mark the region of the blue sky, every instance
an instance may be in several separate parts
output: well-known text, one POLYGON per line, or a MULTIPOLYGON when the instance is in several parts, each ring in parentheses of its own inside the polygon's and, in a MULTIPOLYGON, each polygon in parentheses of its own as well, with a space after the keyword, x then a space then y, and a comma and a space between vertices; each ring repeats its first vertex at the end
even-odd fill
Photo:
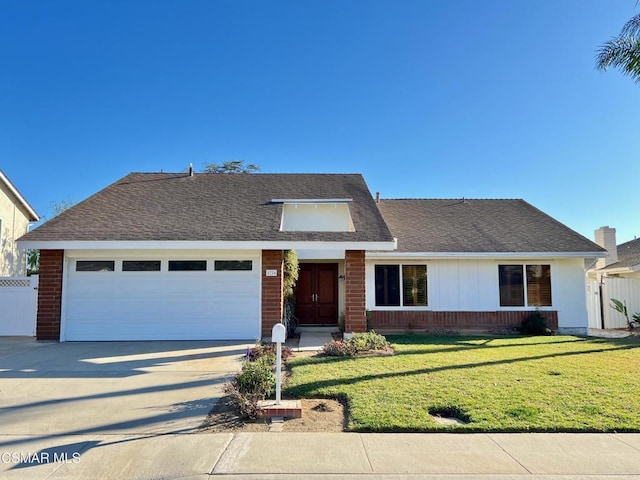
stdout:
POLYGON ((215 0, 199 1, 0 1, 0 166, 39 213, 50 216, 52 202, 81 200, 132 171, 182 171, 191 162, 198 171, 204 163, 241 159, 259 165, 264 172, 362 172, 373 192, 380 191, 383 198, 523 198, 589 238, 602 224, 617 227, 619 243, 640 234, 639 147, 640 86, 613 70, 603 74, 593 69, 596 47, 617 34, 624 23, 640 9, 634 0, 316 0, 272 1, 215 0))

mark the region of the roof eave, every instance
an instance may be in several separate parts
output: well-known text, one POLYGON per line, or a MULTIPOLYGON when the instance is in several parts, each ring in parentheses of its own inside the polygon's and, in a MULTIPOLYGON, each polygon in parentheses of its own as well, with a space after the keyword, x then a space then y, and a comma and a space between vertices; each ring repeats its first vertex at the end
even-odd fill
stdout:
POLYGON ((235 249, 239 250, 286 249, 305 249, 328 250, 342 249, 347 250, 392 250, 396 248, 396 241, 373 241, 369 242, 361 241, 354 242, 304 241, 58 241, 18 240, 18 247, 22 249, 61 250, 117 250, 121 249, 134 250, 172 250, 205 249, 220 250, 235 249))
POLYGON ((386 252, 367 252, 367 258, 382 258, 387 257, 401 258, 399 257, 410 258, 449 259, 453 258, 476 259, 527 259, 550 258, 599 258, 607 255, 603 252, 404 252, 400 251, 386 252))
POLYGON ((36 222, 40 220, 40 218, 36 211, 34 210, 9 179, 0 169, 0 179, 17 199, 30 216, 29 220, 32 222, 36 222))
POLYGON ((621 267, 609 268, 605 267, 596 271, 596 273, 611 274, 625 274, 634 273, 640 271, 640 264, 636 264, 636 265, 621 267))

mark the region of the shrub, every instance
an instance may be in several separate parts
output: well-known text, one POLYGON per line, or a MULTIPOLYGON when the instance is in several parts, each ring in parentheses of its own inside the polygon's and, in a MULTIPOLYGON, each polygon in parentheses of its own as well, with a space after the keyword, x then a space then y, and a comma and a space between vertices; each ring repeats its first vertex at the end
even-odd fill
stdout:
MULTIPOLYGON (((275 364, 277 352, 276 354, 277 343, 258 343, 247 351, 247 361, 253 362, 266 356, 271 364, 275 364)), ((281 355, 283 362, 293 355, 292 349, 283 345, 281 348, 281 355)))
POLYGON ((323 354, 330 356, 352 356, 359 352, 378 351, 385 351, 391 346, 384 336, 373 331, 354 334, 354 336, 346 340, 333 341, 323 346, 323 354))
POLYGON ((354 348, 355 352, 360 352, 376 350, 386 350, 390 345, 384 336, 375 332, 373 330, 363 333, 358 333, 346 341, 354 348))
POLYGON ((521 333, 528 335, 548 335, 552 333, 547 324, 546 319, 543 313, 537 310, 527 315, 522 321, 519 329, 521 333))
POLYGON ((245 361, 241 372, 237 374, 233 381, 225 384, 224 389, 225 393, 229 394, 233 403, 243 417, 254 419, 258 417, 260 410, 258 402, 265 399, 270 396, 275 386, 276 380, 273 370, 273 364, 270 360, 270 356, 264 356, 254 361, 245 361))
POLYGON ((323 346, 322 352, 324 355, 341 357, 348 356, 352 356, 355 352, 355 351, 351 344, 341 340, 333 340, 323 346))
POLYGON ((260 396, 263 399, 269 396, 275 387, 276 379, 273 370, 272 364, 266 356, 253 362, 245 362, 241 373, 236 376, 235 382, 240 393, 253 394, 260 396))
POLYGON ((235 382, 227 382, 224 386, 224 392, 230 396, 231 402, 237 410, 241 417, 254 420, 259 417, 261 410, 258 402, 263 399, 256 395, 244 394, 239 391, 235 382))

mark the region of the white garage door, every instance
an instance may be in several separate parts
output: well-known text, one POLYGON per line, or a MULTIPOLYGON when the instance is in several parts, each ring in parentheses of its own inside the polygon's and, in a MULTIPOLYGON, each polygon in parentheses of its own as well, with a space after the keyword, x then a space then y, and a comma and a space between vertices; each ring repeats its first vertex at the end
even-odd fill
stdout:
POLYGON ((138 259, 115 259, 102 257, 98 259, 70 259, 67 263, 67 278, 64 311, 63 340, 72 341, 107 340, 246 340, 258 338, 260 334, 260 270, 258 257, 242 257, 235 259, 195 258, 174 260, 170 258, 138 259))

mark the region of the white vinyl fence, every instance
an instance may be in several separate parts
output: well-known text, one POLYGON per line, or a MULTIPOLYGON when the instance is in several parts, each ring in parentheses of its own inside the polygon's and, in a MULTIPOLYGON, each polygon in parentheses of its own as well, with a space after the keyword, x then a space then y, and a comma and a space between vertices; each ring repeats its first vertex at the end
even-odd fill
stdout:
POLYGON ((589 319, 589 328, 604 328, 608 329, 627 328, 627 321, 625 317, 610 307, 611 299, 616 299, 626 303, 629 316, 631 320, 633 314, 640 313, 640 279, 617 278, 613 277, 604 277, 601 284, 595 281, 587 282, 587 308, 589 319))
POLYGON ((38 275, 28 277, 0 277, 0 336, 34 336, 36 323, 38 275))

